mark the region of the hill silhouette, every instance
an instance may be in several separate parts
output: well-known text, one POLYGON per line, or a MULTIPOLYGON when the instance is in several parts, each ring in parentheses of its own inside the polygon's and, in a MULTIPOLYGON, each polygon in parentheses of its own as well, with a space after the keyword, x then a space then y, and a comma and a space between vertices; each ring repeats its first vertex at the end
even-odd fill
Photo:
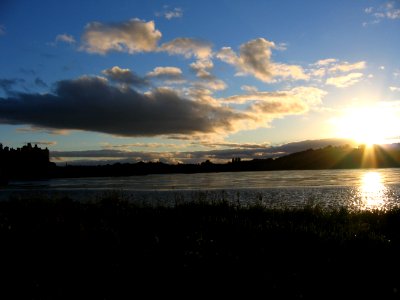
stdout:
POLYGON ((238 157, 235 157, 230 161, 224 164, 217 164, 207 160, 201 163, 195 164, 170 164, 158 162, 119 163, 94 166, 82 166, 70 165, 54 168, 53 177, 87 177, 110 176, 124 176, 154 174, 183 173, 224 172, 249 171, 295 170, 336 169, 379 168, 400 167, 400 150, 396 147, 385 147, 377 145, 370 147, 360 146, 356 148, 347 145, 338 147, 328 146, 318 149, 310 149, 275 158, 246 160, 242 160, 238 157))

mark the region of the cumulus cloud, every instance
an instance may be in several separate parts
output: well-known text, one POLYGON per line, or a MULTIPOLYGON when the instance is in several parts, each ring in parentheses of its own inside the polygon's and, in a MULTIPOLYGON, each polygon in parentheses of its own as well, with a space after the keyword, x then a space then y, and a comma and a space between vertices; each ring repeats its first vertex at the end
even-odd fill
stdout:
POLYGON ((243 120, 243 128, 252 129, 260 127, 269 127, 273 119, 282 118, 289 115, 297 115, 306 113, 312 109, 317 108, 322 102, 323 97, 326 95, 326 92, 320 89, 312 87, 297 87, 290 90, 271 92, 260 92, 248 93, 241 95, 235 95, 230 97, 218 99, 219 101, 232 104, 247 104, 247 109, 245 110, 253 116, 253 120, 243 120))
POLYGON ((217 53, 216 57, 227 63, 235 66, 238 71, 238 75, 249 74, 264 82, 272 82, 275 77, 290 78, 296 80, 301 80, 299 79, 307 80, 308 76, 303 70, 301 66, 294 65, 278 64, 271 61, 272 49, 276 48, 275 43, 262 38, 258 38, 241 45, 238 56, 230 47, 224 47, 217 53))
POLYGON ((111 80, 122 84, 137 86, 145 86, 149 84, 147 80, 146 79, 139 76, 134 73, 129 69, 123 69, 117 66, 108 69, 106 69, 101 72, 111 80))
POLYGON ((72 35, 64 34, 59 34, 58 36, 57 34, 55 41, 58 42, 62 42, 72 44, 76 42, 73 36, 72 35))
POLYGON ((172 55, 182 55, 187 58, 194 57, 201 59, 206 59, 210 57, 212 53, 212 46, 209 42, 197 39, 191 38, 177 38, 169 42, 162 44, 158 51, 164 51, 172 55))
POLYGON ((98 22, 94 22, 87 24, 82 37, 82 44, 81 49, 90 53, 105 54, 111 51, 126 52, 131 54, 139 52, 146 52, 155 51, 157 48, 157 44, 162 35, 161 32, 155 29, 155 25, 153 21, 146 22, 138 19, 132 19, 126 22, 105 24, 98 22))
POLYGON ((147 77, 163 80, 165 80, 171 82, 183 82, 182 71, 180 68, 174 67, 157 67, 152 71, 148 73, 147 72, 147 77))
POLYGON ((197 61, 190 64, 190 68, 195 72, 197 77, 206 79, 211 77, 212 76, 210 72, 209 72, 214 66, 212 60, 208 59, 203 59, 201 60, 197 60, 197 61))
POLYGON ((335 86, 339 88, 343 88, 348 87, 355 84, 360 81, 363 77, 363 74, 361 73, 350 73, 348 74, 343 76, 331 77, 326 80, 326 84, 335 86))
POLYGON ((0 122, 4 124, 27 124, 38 127, 62 129, 95 131, 123 136, 153 136, 167 134, 184 134, 220 132, 235 130, 235 122, 247 117, 245 113, 234 111, 228 107, 216 106, 183 98, 171 89, 158 89, 142 94, 128 88, 123 89, 110 85, 105 78, 93 77, 82 77, 78 79, 59 81, 52 94, 19 94, 15 96, 6 98, 0 98, 0 122))

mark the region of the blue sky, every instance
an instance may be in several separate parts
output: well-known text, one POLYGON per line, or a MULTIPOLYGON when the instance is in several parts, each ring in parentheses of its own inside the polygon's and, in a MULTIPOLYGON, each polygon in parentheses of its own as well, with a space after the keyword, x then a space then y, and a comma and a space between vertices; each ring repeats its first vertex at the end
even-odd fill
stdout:
POLYGON ((400 111, 400 60, 398 53, 400 42, 400 1, 147 1, 2 1, 0 5, 0 143, 17 148, 30 141, 50 148, 55 162, 74 159, 97 159, 161 160, 172 162, 185 162, 208 159, 217 161, 227 158, 220 153, 248 158, 269 156, 271 146, 310 139, 349 138, 360 142, 373 141, 397 141, 400 128, 398 115, 400 111))

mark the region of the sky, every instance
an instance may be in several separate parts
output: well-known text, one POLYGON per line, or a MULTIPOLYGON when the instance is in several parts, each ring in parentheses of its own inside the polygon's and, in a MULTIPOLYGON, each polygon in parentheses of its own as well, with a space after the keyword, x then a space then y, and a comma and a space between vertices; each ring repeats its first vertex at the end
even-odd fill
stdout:
POLYGON ((267 157, 283 144, 312 140, 343 138, 363 142, 397 142, 400 135, 400 1, 369 0, 307 1, 270 0, 266 1, 75 1, 45 1, 1 0, 0 6, 0 143, 15 148, 30 142, 50 149, 53 161, 60 163, 74 161, 141 161, 158 160, 173 163, 199 162, 208 159, 217 162, 236 156, 246 159, 267 157))

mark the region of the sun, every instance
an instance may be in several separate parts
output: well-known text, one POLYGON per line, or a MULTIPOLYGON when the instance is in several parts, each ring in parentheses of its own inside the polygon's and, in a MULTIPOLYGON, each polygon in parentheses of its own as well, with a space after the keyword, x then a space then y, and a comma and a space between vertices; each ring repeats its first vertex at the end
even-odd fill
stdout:
POLYGON ((394 138, 399 136, 399 130, 400 126, 399 119, 391 107, 376 105, 375 106, 355 107, 346 110, 342 116, 334 120, 334 123, 337 130, 336 134, 338 137, 349 138, 359 144, 363 144, 369 146, 376 144, 381 144, 388 143, 394 138))

